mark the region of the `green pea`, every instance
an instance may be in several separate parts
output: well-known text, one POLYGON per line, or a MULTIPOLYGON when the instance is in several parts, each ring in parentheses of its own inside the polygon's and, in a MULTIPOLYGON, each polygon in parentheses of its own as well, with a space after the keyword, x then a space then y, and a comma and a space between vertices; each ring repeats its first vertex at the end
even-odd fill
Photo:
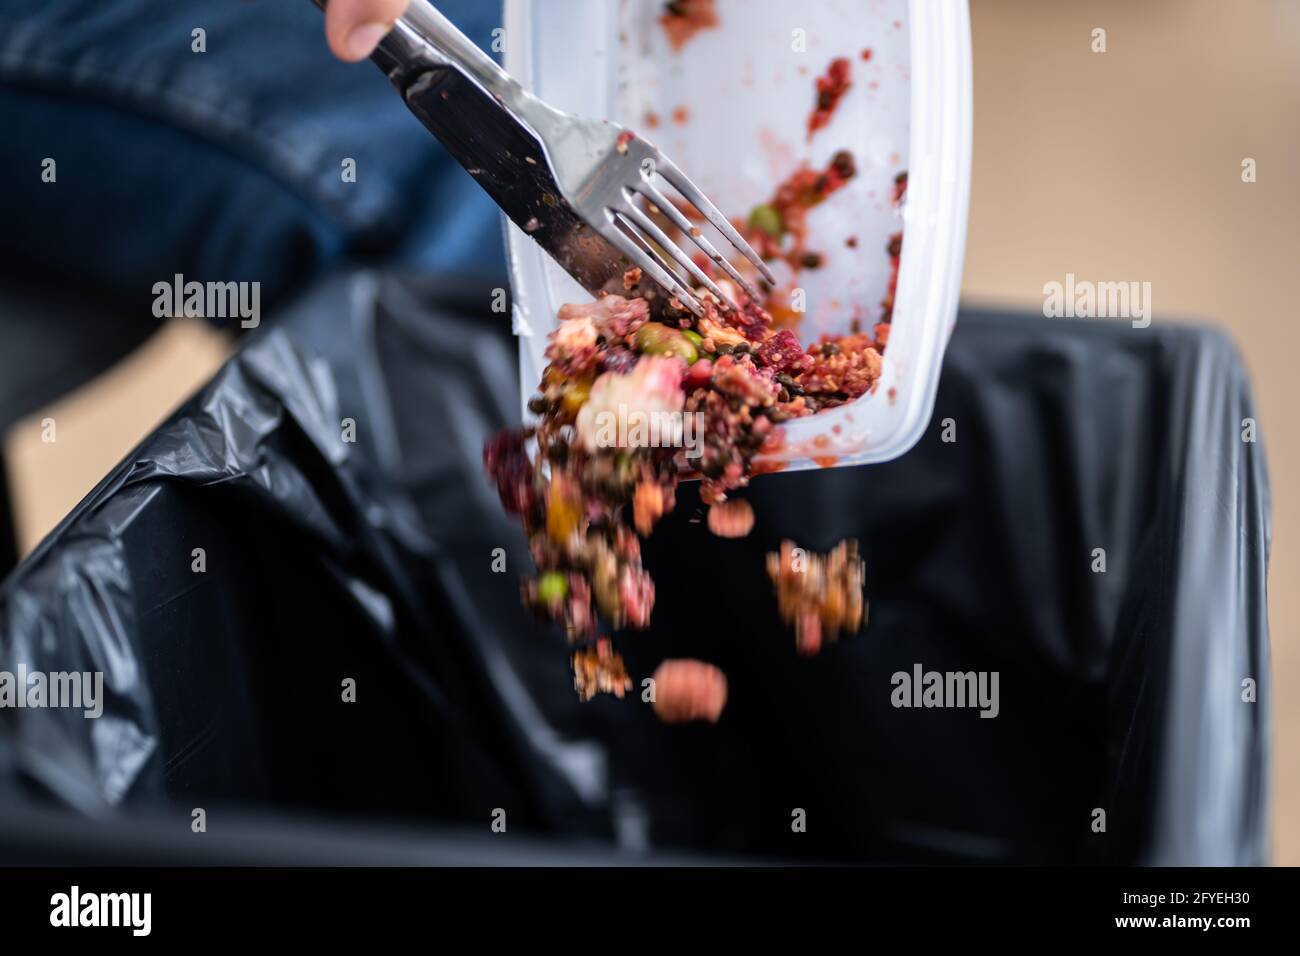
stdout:
POLYGON ((537 591, 539 599, 544 603, 549 604, 560 601, 568 596, 569 590, 567 579, 563 573, 558 571, 547 571, 539 576, 537 591))
POLYGON ((680 357, 689 364, 695 362, 698 357, 696 346, 681 332, 659 323, 647 322, 638 329, 634 337, 634 344, 637 350, 644 354, 680 357))
POLYGON ((765 233, 774 239, 780 239, 784 231, 784 225, 781 213, 773 206, 766 204, 760 204, 753 209, 749 218, 749 226, 765 233))

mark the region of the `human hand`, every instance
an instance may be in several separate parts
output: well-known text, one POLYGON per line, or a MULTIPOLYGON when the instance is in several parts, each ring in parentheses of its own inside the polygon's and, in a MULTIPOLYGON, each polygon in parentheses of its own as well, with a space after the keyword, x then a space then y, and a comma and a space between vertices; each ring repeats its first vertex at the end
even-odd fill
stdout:
POLYGON ((410 0, 329 0, 325 13, 325 28, 329 47, 336 57, 347 62, 356 62, 368 57, 380 41, 392 28, 394 23, 406 10, 410 0))

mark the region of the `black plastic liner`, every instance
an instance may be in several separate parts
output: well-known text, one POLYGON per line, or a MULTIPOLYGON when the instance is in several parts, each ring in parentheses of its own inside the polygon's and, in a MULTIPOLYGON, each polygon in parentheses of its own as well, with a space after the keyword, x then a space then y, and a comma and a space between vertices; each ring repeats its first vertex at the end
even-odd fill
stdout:
POLYGON ((0 670, 103 671, 108 700, 97 721, 66 710, 0 709, 0 855, 39 856, 17 813, 58 808, 105 820, 176 820, 177 841, 187 838, 189 811, 330 816, 339 833, 373 819, 484 834, 501 808, 511 834, 553 836, 557 847, 610 845, 783 859, 888 862, 1262 863, 1268 857, 1269 687, 1266 596, 1270 503, 1262 443, 1241 440, 1253 403, 1239 357, 1224 335, 1207 328, 963 312, 948 350, 936 412, 919 446, 892 464, 762 476, 745 494, 758 514, 754 534, 736 542, 711 537, 693 484, 644 547, 659 593, 651 630, 616 636, 638 685, 667 656, 716 662, 729 676, 730 700, 718 725, 661 726, 641 699, 576 701, 563 638, 521 610, 517 577, 529 568, 526 545, 480 470, 484 437, 518 416, 517 367, 505 317, 489 311, 493 292, 365 273, 330 282, 250 340, 209 385, 143 442, 6 581, 0 593, 0 670), (771 597, 762 557, 785 537, 818 551, 855 536, 868 563, 869 626, 810 659, 799 657, 771 597), (998 672, 1000 712, 893 707, 891 674, 928 670, 998 672), (506 549, 508 573, 493 573, 493 549, 506 549), (345 679, 356 680, 356 703, 342 701, 345 679), (1244 680, 1254 681, 1256 702, 1242 701, 1244 680))

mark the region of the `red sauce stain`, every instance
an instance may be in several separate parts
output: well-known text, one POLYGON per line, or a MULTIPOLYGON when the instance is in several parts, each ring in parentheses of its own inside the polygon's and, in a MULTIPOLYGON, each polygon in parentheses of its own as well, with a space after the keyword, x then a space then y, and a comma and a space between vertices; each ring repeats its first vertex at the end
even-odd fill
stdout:
POLYGON ((831 429, 832 433, 838 435, 842 433, 842 426, 839 424, 834 424, 831 429))
POLYGON ((787 171, 798 163, 792 146, 771 128, 764 126, 758 130, 758 144, 761 152, 771 171, 773 179, 779 179, 786 175, 787 171))
POLYGON ((866 48, 861 51, 861 59, 864 61, 868 61, 872 60, 873 52, 871 48, 866 48))
POLYGON ((689 120, 690 116, 689 109, 684 105, 676 107, 673 111, 672 116, 673 121, 680 125, 685 125, 689 120))
POLYGON ((845 245, 849 248, 856 248, 858 244, 857 236, 849 236, 845 241, 845 245))
POLYGON ((891 404, 895 404, 897 397, 897 389, 891 386, 887 391, 887 397, 890 403, 891 404))
POLYGON ((850 75, 851 69, 849 59, 840 57, 831 61, 825 75, 817 78, 815 86, 816 96, 813 113, 809 116, 808 127, 809 140, 816 131, 828 125, 837 105, 851 85, 850 75))
POLYGON ((826 468, 831 468, 837 466, 839 459, 837 456, 826 456, 820 457, 812 455, 811 460, 821 467, 826 468))
POLYGON ((751 474, 756 476, 781 472, 788 467, 788 462, 778 460, 769 462, 755 462, 752 467, 751 474))
POLYGON ((818 435, 814 438, 812 443, 815 448, 825 448, 830 444, 829 439, 824 435, 818 435))
POLYGON ((905 171, 895 177, 895 186, 893 196, 893 201, 896 206, 901 203, 906 192, 908 180, 908 173, 905 171))
POLYGON ((894 29, 901 29, 902 25, 901 21, 895 20, 893 24, 894 29))
POLYGON ((657 129, 660 124, 659 116, 653 112, 647 112, 644 117, 644 123, 648 129, 657 129))
POLYGON ((879 90, 879 83, 874 80, 868 82, 868 88, 872 90, 879 90))
POLYGON ((826 169, 820 172, 806 165, 800 165, 776 189, 769 203, 780 215, 780 235, 774 235, 756 226, 746 226, 742 234, 758 254, 765 258, 782 258, 796 271, 805 267, 806 241, 808 230, 806 219, 809 210, 846 185, 857 173, 856 164, 851 153, 842 149, 835 153, 826 169))
POLYGON ((659 23, 663 28, 674 51, 680 51, 684 45, 700 31, 719 26, 719 19, 715 6, 715 0, 680 0, 675 4, 670 4, 663 15, 659 16, 659 23))
MULTIPOLYGON (((785 449, 786 445, 784 429, 778 428, 770 433, 765 439, 759 450, 758 456, 780 455, 785 449)), ((766 461, 755 461, 752 466, 751 474, 755 476, 783 471, 789 466, 787 461, 777 459, 766 461)))

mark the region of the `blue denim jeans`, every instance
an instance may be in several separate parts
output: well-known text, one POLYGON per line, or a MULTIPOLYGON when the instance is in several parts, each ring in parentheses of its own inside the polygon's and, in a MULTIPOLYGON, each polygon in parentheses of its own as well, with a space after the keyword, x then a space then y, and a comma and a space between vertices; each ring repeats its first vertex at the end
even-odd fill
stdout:
MULTIPOLYGON (((344 65, 329 56, 320 12, 306 0, 7 0, 0 7, 0 283, 46 282, 149 309, 153 284, 182 273, 188 281, 260 281, 264 309, 316 275, 355 261, 381 261, 432 273, 474 274, 504 282, 501 224, 494 205, 405 108, 382 74, 370 64, 344 65), (205 30, 206 52, 195 52, 194 30, 205 30), (356 182, 344 181, 346 160, 355 160, 356 182), (55 160, 53 183, 41 178, 48 158, 55 160)), ((499 4, 485 0, 441 0, 439 7, 485 49, 499 20, 499 4)))

